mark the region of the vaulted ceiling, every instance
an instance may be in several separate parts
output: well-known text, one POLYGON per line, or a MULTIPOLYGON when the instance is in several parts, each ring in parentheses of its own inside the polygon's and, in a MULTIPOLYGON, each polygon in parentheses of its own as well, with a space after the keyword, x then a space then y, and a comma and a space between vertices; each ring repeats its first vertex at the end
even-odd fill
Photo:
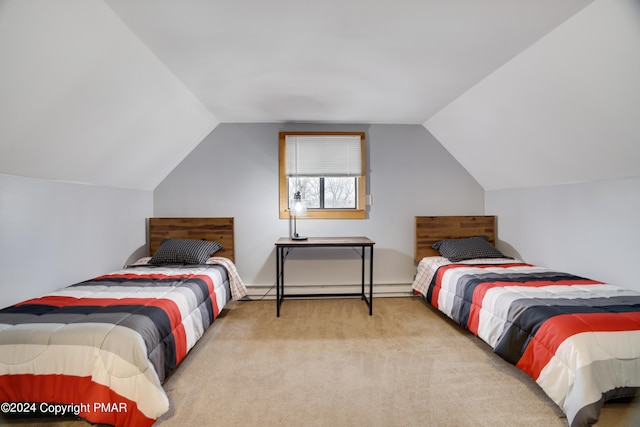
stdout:
POLYGON ((127 188, 153 189, 219 122, 293 122, 423 124, 487 190, 640 176, 640 84, 640 3, 636 0, 392 0, 273 0, 0 0, 0 173, 127 188))

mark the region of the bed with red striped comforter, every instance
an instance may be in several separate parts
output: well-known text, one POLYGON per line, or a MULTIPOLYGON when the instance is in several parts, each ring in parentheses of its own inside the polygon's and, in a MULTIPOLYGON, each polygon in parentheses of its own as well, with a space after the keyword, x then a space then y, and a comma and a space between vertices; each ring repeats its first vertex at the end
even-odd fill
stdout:
POLYGON ((64 288, 46 295, 0 310, 0 400, 3 404, 3 412, 27 415, 33 411, 52 416, 56 412, 76 415, 91 422, 119 426, 148 426, 169 409, 169 401, 161 384, 182 360, 232 297, 227 269, 220 265, 197 265, 188 267, 168 266, 141 266, 125 269, 64 288))
POLYGON ((496 353, 531 376, 541 387, 564 411, 570 426, 591 425, 597 421, 603 402, 613 398, 637 395, 640 390, 640 293, 588 279, 508 259, 479 259, 453 263, 442 257, 427 257, 420 262, 413 289, 420 294, 433 306, 489 344, 496 353))

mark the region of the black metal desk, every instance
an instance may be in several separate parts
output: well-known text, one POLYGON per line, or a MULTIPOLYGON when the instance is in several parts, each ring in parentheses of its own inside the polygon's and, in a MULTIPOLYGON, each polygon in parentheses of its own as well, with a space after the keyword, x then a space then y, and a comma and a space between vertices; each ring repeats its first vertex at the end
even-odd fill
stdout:
POLYGON ((294 240, 290 238, 281 238, 275 242, 276 250, 276 273, 277 277, 276 290, 277 316, 280 317, 280 308, 285 298, 284 275, 285 249, 303 248, 334 247, 357 247, 361 248, 362 269, 361 274, 361 293, 333 293, 311 294, 286 294, 287 298, 339 297, 360 296, 367 304, 369 308, 369 315, 372 315, 373 277, 373 248, 374 242, 366 237, 310 237, 305 240, 294 240), (369 297, 365 292, 365 260, 366 248, 369 248, 369 297))

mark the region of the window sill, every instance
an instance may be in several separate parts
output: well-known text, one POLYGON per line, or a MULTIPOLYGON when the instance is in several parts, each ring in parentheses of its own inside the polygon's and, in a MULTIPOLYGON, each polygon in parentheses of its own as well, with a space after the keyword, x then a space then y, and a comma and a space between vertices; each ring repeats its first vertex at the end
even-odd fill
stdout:
MULTIPOLYGON (((366 210, 360 209, 323 209, 321 210, 307 209, 307 213, 304 217, 300 216, 296 218, 301 220, 305 219, 366 219, 366 210)), ((291 217, 288 210, 280 211, 280 219, 288 219, 291 217)))

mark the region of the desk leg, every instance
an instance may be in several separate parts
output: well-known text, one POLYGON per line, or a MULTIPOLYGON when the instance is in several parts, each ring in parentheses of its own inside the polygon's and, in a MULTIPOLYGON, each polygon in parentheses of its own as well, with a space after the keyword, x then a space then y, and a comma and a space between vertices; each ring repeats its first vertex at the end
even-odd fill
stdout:
POLYGON ((373 293, 373 246, 370 246, 370 255, 369 276, 369 312, 370 316, 372 315, 373 293))
POLYGON ((366 301, 365 286, 365 263, 366 247, 362 245, 361 250, 361 299, 366 301))
POLYGON ((276 251, 276 290, 277 296, 276 294, 277 317, 281 316, 280 315, 280 304, 281 302, 280 295, 281 267, 282 269, 281 262, 281 248, 277 246, 276 251))

